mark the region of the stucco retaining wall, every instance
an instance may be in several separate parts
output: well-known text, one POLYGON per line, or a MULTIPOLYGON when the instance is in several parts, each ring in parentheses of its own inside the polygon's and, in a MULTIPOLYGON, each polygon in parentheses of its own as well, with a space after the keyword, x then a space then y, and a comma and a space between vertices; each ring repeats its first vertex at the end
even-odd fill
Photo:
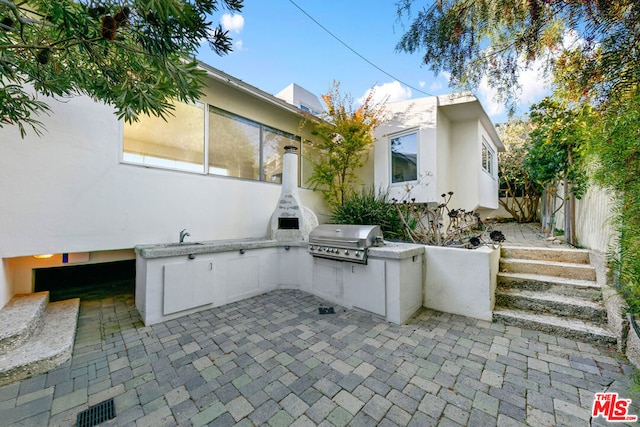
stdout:
POLYGON ((492 312, 495 302, 495 293, 499 264, 500 250, 487 247, 483 247, 473 250, 432 246, 425 246, 426 268, 423 301, 425 307, 449 313, 467 316, 489 321, 492 320, 492 312))

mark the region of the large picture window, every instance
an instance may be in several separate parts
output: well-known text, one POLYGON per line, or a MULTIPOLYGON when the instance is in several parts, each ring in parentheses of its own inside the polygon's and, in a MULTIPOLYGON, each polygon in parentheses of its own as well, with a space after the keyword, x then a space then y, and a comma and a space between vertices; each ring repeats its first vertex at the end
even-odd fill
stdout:
POLYGON ((264 125, 263 130, 263 137, 264 181, 282 183, 283 162, 284 146, 293 145, 300 149, 300 144, 299 139, 293 135, 264 125))
POLYGON ((161 118, 153 116, 141 116, 138 122, 124 124, 123 161, 158 167, 198 172, 202 173, 204 169, 204 105, 200 103, 192 104, 176 102, 174 106, 173 116, 166 121, 161 118))
POLYGON ((260 179, 260 125, 255 122, 248 120, 211 108, 209 116, 209 146, 208 173, 213 174, 258 180, 260 179))
POLYGON ((292 134, 211 106, 200 103, 188 104, 176 102, 174 116, 165 120, 153 117, 142 117, 139 122, 124 125, 122 162, 141 164, 148 166, 279 183, 282 181, 284 146, 293 145, 301 150, 301 138, 292 134), (205 111, 208 111, 208 126, 205 126, 205 111))
POLYGON ((418 170, 417 165, 418 143, 417 132, 410 133, 390 138, 391 156, 391 183, 397 183, 417 180, 418 170))

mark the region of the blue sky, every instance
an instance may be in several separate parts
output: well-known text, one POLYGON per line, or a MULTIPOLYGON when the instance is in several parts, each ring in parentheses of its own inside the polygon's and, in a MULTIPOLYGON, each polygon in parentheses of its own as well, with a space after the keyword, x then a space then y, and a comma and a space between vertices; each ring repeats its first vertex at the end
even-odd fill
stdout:
MULTIPOLYGON (((275 94, 293 82, 318 95, 326 93, 335 79, 341 82, 341 92, 351 94, 356 101, 375 85, 377 94, 389 95, 391 101, 450 93, 456 90, 449 87, 446 75, 434 75, 426 66, 421 64, 420 55, 396 52, 395 47, 409 22, 405 19, 398 20, 394 1, 332 0, 245 0, 242 15, 222 14, 216 16, 234 39, 234 52, 220 58, 206 46, 200 50, 199 59, 268 93, 275 94), (351 48, 383 71, 366 62, 304 14, 299 7, 351 48)), ((522 80, 523 88, 522 103, 527 109, 529 103, 538 100, 544 92, 544 85, 534 71, 524 75, 522 80)), ((506 120, 503 107, 492 102, 492 93, 486 84, 474 91, 494 121, 498 122, 506 120)))

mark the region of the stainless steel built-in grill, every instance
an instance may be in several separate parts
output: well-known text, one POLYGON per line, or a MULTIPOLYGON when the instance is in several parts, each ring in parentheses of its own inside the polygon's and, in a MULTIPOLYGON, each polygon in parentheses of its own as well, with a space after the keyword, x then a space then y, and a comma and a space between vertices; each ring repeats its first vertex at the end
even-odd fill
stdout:
POLYGON ((323 224, 313 229, 309 235, 309 241, 308 252, 313 256, 366 264, 367 262, 367 252, 369 247, 384 245, 383 236, 380 227, 376 225, 355 225, 333 224, 323 224))

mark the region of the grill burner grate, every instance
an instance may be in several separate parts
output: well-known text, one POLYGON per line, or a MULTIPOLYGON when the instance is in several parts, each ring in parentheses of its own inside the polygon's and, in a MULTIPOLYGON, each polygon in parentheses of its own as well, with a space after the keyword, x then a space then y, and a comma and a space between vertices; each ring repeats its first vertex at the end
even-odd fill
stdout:
POLYGON ((77 417, 77 427, 91 427, 97 425, 113 418, 116 416, 114 402, 113 398, 97 404, 79 413, 77 417))

